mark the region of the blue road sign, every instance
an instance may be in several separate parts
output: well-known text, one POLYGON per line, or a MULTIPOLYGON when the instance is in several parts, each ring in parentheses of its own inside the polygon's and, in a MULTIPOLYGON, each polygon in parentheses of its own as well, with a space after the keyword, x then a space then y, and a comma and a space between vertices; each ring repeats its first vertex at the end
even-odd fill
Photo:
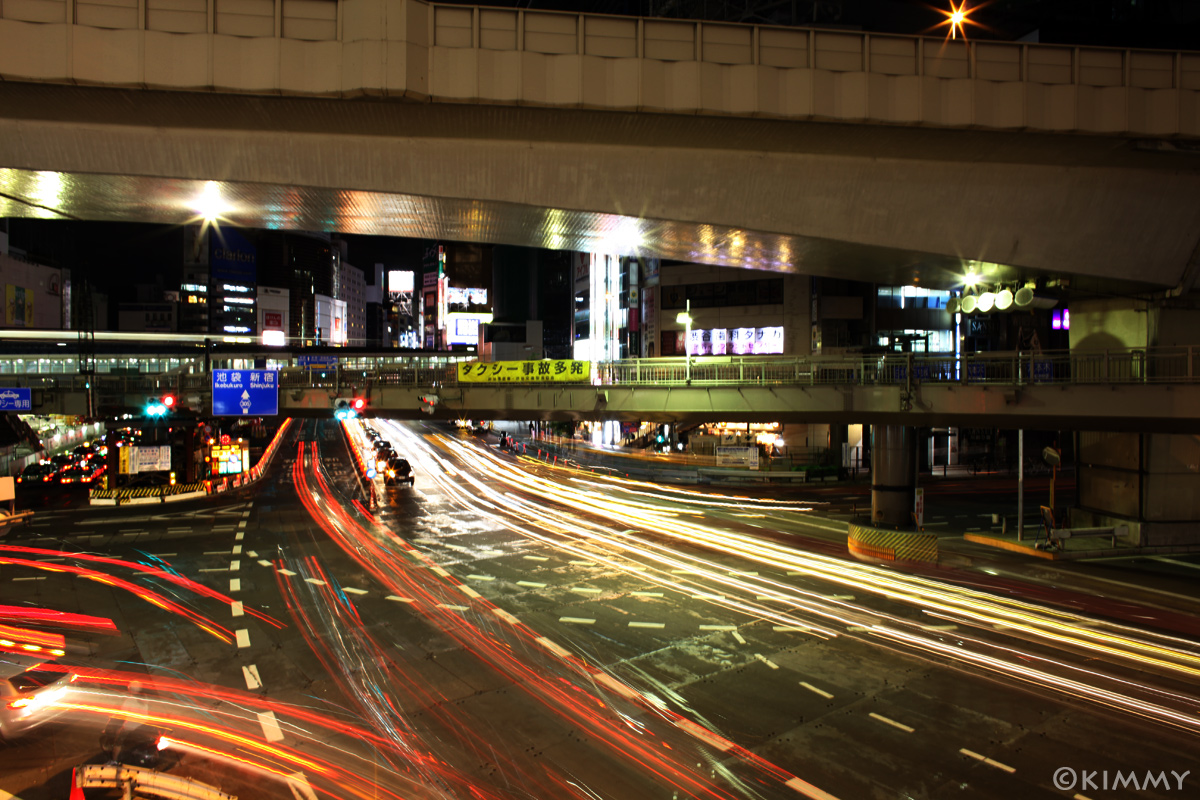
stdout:
POLYGON ((212 372, 212 412, 214 416, 278 416, 278 375, 277 371, 257 370, 217 370, 212 372))
POLYGON ((335 367, 338 363, 338 357, 334 355, 299 355, 296 360, 298 366, 311 367, 335 367))
POLYGON ((31 390, 27 388, 5 388, 0 390, 0 411, 27 411, 31 410, 31 390))

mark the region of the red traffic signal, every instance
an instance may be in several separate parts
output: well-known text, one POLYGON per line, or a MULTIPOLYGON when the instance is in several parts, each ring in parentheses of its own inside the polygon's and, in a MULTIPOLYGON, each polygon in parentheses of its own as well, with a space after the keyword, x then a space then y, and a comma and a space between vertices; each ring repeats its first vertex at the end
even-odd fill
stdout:
POLYGON ((167 394, 162 396, 160 400, 161 404, 167 408, 168 410, 174 407, 176 400, 175 396, 171 394, 167 394))
POLYGON ((356 412, 361 411, 365 408, 366 404, 366 399, 359 397, 354 399, 352 405, 353 408, 356 412))

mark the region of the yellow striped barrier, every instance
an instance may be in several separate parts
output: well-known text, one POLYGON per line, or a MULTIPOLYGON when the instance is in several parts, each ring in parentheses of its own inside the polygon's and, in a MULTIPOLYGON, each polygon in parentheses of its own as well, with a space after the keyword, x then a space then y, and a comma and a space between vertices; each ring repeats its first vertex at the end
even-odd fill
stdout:
POLYGON ((938 557, 937 534, 913 531, 900 531, 870 527, 851 523, 848 527, 848 548, 851 553, 858 556, 889 561, 905 561, 931 563, 937 563, 938 557))

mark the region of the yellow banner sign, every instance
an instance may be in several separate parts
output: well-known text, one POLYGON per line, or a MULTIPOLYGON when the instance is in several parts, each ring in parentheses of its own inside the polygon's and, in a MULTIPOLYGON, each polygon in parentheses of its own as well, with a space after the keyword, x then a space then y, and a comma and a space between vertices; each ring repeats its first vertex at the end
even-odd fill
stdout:
POLYGON ((540 361, 458 362, 458 377, 460 382, 503 383, 586 382, 590 379, 590 362, 571 360, 544 360, 540 361))

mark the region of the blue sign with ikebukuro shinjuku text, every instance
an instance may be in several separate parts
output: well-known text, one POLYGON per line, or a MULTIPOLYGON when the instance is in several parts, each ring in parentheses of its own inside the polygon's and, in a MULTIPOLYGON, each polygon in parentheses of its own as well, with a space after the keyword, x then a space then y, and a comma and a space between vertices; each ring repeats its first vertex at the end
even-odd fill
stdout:
POLYGON ((212 416, 278 416, 278 397, 279 381, 278 371, 243 369, 239 370, 217 370, 212 372, 212 416))
POLYGON ((5 388, 0 390, 0 411, 14 411, 19 412, 23 411, 27 412, 31 410, 31 389, 27 388, 5 388))

